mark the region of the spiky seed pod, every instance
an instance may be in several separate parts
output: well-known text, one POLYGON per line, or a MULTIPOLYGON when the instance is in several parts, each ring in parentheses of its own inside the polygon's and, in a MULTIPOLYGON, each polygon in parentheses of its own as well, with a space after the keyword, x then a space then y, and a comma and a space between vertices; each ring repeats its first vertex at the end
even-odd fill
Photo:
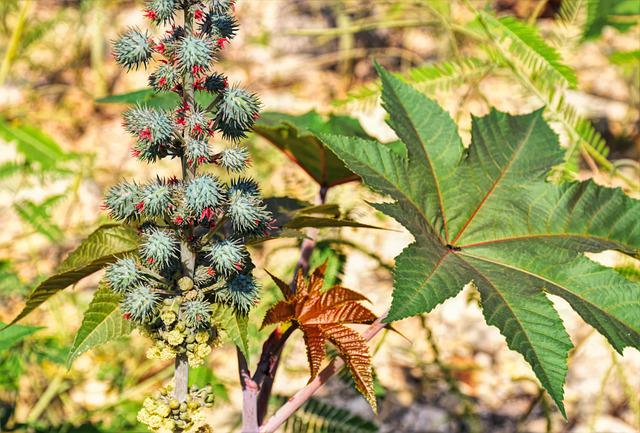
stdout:
POLYGON ((136 106, 126 111, 123 115, 124 125, 126 130, 137 137, 140 141, 144 141, 155 144, 165 144, 171 141, 173 134, 173 126, 174 122, 171 113, 164 110, 156 109, 140 106, 136 106))
POLYGON ((207 256, 216 272, 224 276, 229 276, 238 272, 244 268, 244 262, 248 256, 245 246, 238 240, 225 239, 214 243, 211 245, 210 250, 207 256))
POLYGON ((231 305, 241 314, 247 314, 252 306, 258 301, 259 295, 259 289, 255 279, 251 274, 238 274, 228 280, 224 288, 217 293, 221 301, 231 305))
POLYGON ((136 284, 144 280, 144 279, 137 267, 135 260, 128 258, 121 259, 110 265, 107 269, 105 275, 106 280, 111 290, 118 294, 124 294, 136 284))
POLYGON ((218 14, 225 14, 232 11, 235 0, 211 0, 211 9, 213 13, 218 14))
POLYGON ((258 183, 254 179, 246 177, 241 177, 239 178, 232 179, 230 185, 228 189, 228 194, 232 194, 238 191, 244 194, 249 195, 260 196, 260 189, 258 183))
POLYGON ((216 125, 222 132, 225 138, 236 141, 242 138, 246 137, 246 133, 251 129, 259 113, 261 103, 256 95, 240 87, 235 86, 225 90, 222 94, 222 98, 216 118, 216 125))
POLYGON ((204 70, 208 69, 209 65, 214 59, 215 45, 210 39, 196 36, 187 35, 178 42, 176 53, 177 60, 176 65, 181 72, 194 72, 194 67, 198 70, 204 70))
POLYGON ((151 288, 142 284, 136 286, 127 292, 121 304, 121 310, 125 316, 127 318, 139 323, 144 323, 149 321, 155 312, 161 297, 151 288))
POLYGON ((179 251, 179 242, 174 232, 168 230, 164 230, 156 227, 151 227, 144 230, 142 236, 142 240, 140 248, 140 256, 148 263, 162 269, 168 267, 173 260, 177 259, 179 251))
POLYGON ((146 3, 146 16, 153 20, 155 23, 162 24, 166 23, 173 20, 175 14, 176 4, 175 0, 148 0, 146 3))
POLYGON ((215 209, 223 203, 224 197, 224 189, 214 175, 206 174, 195 176, 187 185, 184 194, 184 206, 191 215, 201 219, 204 217, 211 218, 215 209))
POLYGON ((270 214, 266 209, 266 207, 260 198, 254 195, 246 194, 238 190, 236 190, 228 195, 228 208, 227 212, 230 218, 234 230, 244 234, 256 229, 263 220, 270 219, 270 214))
POLYGON ((113 43, 113 51, 116 62, 129 70, 134 68, 137 69, 142 63, 146 68, 147 62, 151 59, 152 49, 150 41, 147 32, 142 33, 138 28, 130 28, 113 43))
POLYGON ((201 137, 207 135, 211 132, 209 126, 210 119, 205 110, 197 105, 193 105, 195 106, 184 114, 184 126, 192 137, 201 137))
POLYGON ((206 78, 204 82, 204 87, 207 91, 212 92, 219 93, 223 91, 227 86, 227 79, 225 75, 218 73, 214 73, 206 78))
POLYGON ((199 287, 203 287, 213 283, 215 279, 216 274, 213 268, 209 266, 201 266, 196 267, 194 274, 194 283, 199 287))
POLYGON ((191 138, 187 140, 184 152, 184 154, 187 159, 188 163, 192 166, 196 166, 205 163, 209 161, 211 157, 209 142, 206 140, 191 138))
POLYGON ((141 201, 137 206, 138 210, 146 215, 154 217, 159 217, 168 213, 174 206, 172 201, 171 192, 171 187, 159 178, 142 187, 141 195, 141 201))
POLYGON ((231 172, 239 173, 244 171, 247 167, 249 165, 250 157, 248 150, 244 147, 232 147, 223 150, 220 154, 220 157, 217 162, 222 167, 231 172))
POLYGON ((194 299, 183 303, 182 307, 183 319, 188 327, 200 329, 210 326, 212 307, 210 303, 201 296, 199 296, 194 299))
POLYGON ((111 217, 115 219, 127 221, 136 218, 136 206, 140 200, 140 188, 136 183, 123 181, 109 189, 105 197, 105 206, 108 210, 111 217))
POLYGON ((180 75, 177 69, 170 63, 162 64, 149 76, 149 85, 157 91, 173 91, 180 82, 180 75))
POLYGON ((176 26, 168 30, 165 35, 160 41, 156 49, 164 55, 167 59, 171 59, 175 58, 179 44, 179 41, 185 37, 186 33, 185 29, 181 26, 176 26))
POLYGON ((229 40, 235 37, 239 27, 235 17, 227 14, 208 13, 201 24, 200 29, 201 33, 206 34, 211 37, 216 38, 225 38, 229 40))

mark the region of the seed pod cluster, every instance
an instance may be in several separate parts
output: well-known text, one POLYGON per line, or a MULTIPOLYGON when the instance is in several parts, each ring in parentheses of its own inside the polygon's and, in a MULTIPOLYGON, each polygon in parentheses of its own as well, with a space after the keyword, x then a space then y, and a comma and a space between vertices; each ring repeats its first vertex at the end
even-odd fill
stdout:
MULTIPOLYGON (((274 221, 261 196, 257 182, 243 175, 250 163, 249 151, 238 142, 251 130, 262 106, 256 95, 236 85, 229 87, 226 75, 215 70, 214 63, 227 43, 236 36, 238 29, 232 0, 146 0, 144 14, 154 25, 167 25, 167 31, 152 32, 163 36, 153 38, 149 32, 130 28, 113 44, 115 61, 128 70, 155 65, 148 82, 155 92, 175 93, 179 100, 173 108, 140 103, 123 114, 123 126, 133 137, 132 156, 151 164, 165 158, 180 158, 183 179, 158 177, 145 182, 123 181, 107 190, 104 205, 112 219, 136 226, 140 236, 138 250, 111 263, 105 274, 106 285, 122 299, 120 307, 124 318, 132 322, 154 342, 146 356, 156 359, 186 358, 191 367, 201 365, 213 348, 220 343, 221 321, 216 312, 230 309, 239 315, 246 315, 259 298, 259 287, 252 273, 253 265, 246 247, 248 241, 268 235, 273 227, 274 221), (197 173, 202 166, 209 166, 206 173, 197 173), (184 17, 185 23, 175 22, 184 17)), ((171 388, 165 388, 159 395, 146 399, 138 419, 155 432, 184 432, 197 427, 200 409, 214 401, 208 390, 191 389, 186 401, 175 400, 171 388)))

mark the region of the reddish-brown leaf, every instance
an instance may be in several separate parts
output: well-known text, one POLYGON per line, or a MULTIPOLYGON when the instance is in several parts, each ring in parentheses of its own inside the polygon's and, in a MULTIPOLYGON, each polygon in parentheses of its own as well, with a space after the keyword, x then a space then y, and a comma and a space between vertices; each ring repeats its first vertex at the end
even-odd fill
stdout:
POLYGON ((317 375, 320 369, 320 367, 325 356, 325 339, 320 329, 315 326, 301 326, 306 347, 307 356, 309 364, 311 376, 309 381, 313 380, 317 375))
POLYGON ((309 294, 316 298, 320 293, 322 288, 324 284, 325 271, 327 266, 328 261, 325 261, 322 265, 316 268, 311 275, 309 281, 309 294))
MULTIPOLYGON (((300 322, 306 324, 331 324, 340 323, 344 324, 351 323, 364 323, 366 324, 374 322, 377 318, 369 309, 355 302, 348 302, 326 310, 322 310, 319 308, 314 308, 307 316, 299 318, 300 322)), ((319 306, 319 303, 314 304, 319 306)))
POLYGON ((291 290, 291 286, 277 277, 272 274, 267 270, 267 273, 278 287, 285 298, 285 299, 289 299, 293 295, 293 291, 291 290))
POLYGON ((368 301, 368 299, 362 294, 341 286, 335 286, 330 289, 322 293, 317 302, 319 303, 321 309, 328 309, 349 301, 368 301))
POLYGON ((291 302, 287 301, 280 301, 275 304, 271 306, 265 315, 261 328, 269 325, 287 321, 292 320, 295 316, 295 306, 291 302))
POLYGON ((366 340, 364 340, 360 334, 347 327, 337 324, 335 325, 323 325, 319 326, 322 333, 336 347, 352 375, 357 388, 367 400, 375 412, 377 412, 377 405, 374 391, 371 361, 366 340))

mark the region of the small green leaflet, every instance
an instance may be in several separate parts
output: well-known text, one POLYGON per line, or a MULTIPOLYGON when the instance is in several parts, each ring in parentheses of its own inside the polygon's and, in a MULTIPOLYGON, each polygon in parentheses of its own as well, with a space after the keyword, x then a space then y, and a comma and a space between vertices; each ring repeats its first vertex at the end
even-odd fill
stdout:
POLYGON ((249 361, 249 346, 247 334, 248 330, 248 316, 237 315, 231 307, 226 306, 219 304, 215 304, 212 315, 215 319, 218 326, 222 328, 228 339, 238 347, 245 357, 248 363, 249 361))
MULTIPOLYGON (((17 344, 25 338, 42 329, 44 329, 44 327, 26 325, 16 325, 8 329, 7 329, 0 333, 0 352, 6 351, 12 347, 17 344)), ((0 321, 0 328, 6 325, 0 321)))
POLYGON ((24 308, 21 312, 9 325, 14 323, 23 318, 55 294, 85 277, 101 269, 119 258, 136 250, 137 246, 137 235, 134 228, 117 224, 107 224, 98 228, 81 243, 62 263, 58 268, 56 273, 38 285, 28 297, 24 308))
POLYGON ((563 386, 567 370, 566 357, 572 345, 560 318, 546 294, 561 296, 591 325, 604 335, 618 352, 627 346, 640 348, 640 285, 627 280, 620 273, 591 261, 583 253, 612 249, 634 255, 640 254, 640 201, 631 199, 621 190, 601 187, 590 181, 557 186, 544 180, 551 167, 562 162, 563 156, 557 137, 543 120, 540 110, 520 117, 494 111, 483 117, 473 119, 471 147, 465 151, 451 117, 434 102, 379 67, 383 85, 382 101, 390 117, 389 123, 406 146, 408 157, 402 157, 375 141, 332 135, 323 136, 324 143, 373 189, 394 198, 397 203, 373 205, 404 225, 414 236, 415 242, 404 250, 396 260, 393 299, 388 322, 430 311, 445 300, 456 295, 466 283, 473 282, 479 291, 486 322, 500 329, 510 348, 522 354, 563 413, 563 386))
POLYGON ((97 346, 116 339, 130 334, 133 328, 131 322, 123 318, 119 307, 121 296, 114 293, 105 285, 101 285, 96 292, 93 299, 84 315, 82 324, 76 335, 71 349, 68 356, 67 367, 70 368, 74 360, 84 352, 97 346))

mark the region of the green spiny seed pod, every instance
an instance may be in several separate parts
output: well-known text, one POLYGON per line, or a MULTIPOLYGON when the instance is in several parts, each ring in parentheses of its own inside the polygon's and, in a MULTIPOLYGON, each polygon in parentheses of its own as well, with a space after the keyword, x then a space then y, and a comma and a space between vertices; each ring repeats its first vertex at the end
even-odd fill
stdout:
POLYGON ((256 95, 239 87, 235 86, 225 90, 222 94, 222 98, 216 118, 216 125, 222 132, 225 138, 236 141, 242 138, 246 137, 246 133, 251 129, 259 113, 261 103, 256 95))
POLYGON ((200 32, 211 37, 218 38, 224 38, 229 40, 235 37, 238 30, 238 23, 235 17, 231 15, 225 14, 207 13, 200 26, 200 32))
POLYGON ((180 75, 178 70, 170 62, 165 64, 161 64, 149 77, 149 85, 157 91, 173 91, 180 82, 180 75))
POLYGON ((137 285, 126 293, 121 305, 121 309, 125 317, 139 323, 145 323, 152 317, 160 300, 160 296, 149 287, 145 285, 137 285))
POLYGON ((225 75, 218 73, 214 73, 211 75, 206 77, 204 84, 204 88, 209 92, 220 93, 227 87, 227 79, 225 75))
POLYGON ((235 0, 210 0, 211 6, 211 10, 216 14, 225 14, 231 11, 233 7, 235 0))
POLYGON ((212 219, 215 209, 222 204, 224 197, 224 193, 223 188, 214 175, 206 174, 195 176, 187 185, 184 193, 185 207, 192 215, 201 219, 206 218, 212 219))
POLYGON ((104 206, 109 212, 110 216, 115 219, 127 221, 136 218, 136 206, 140 200, 140 187, 134 182, 129 183, 129 182, 124 181, 111 187, 106 194, 104 206))
POLYGON ((184 126, 192 137, 201 137, 204 135, 208 135, 210 131, 209 126, 210 119, 206 111, 196 104, 194 104, 194 107, 186 112, 183 119, 184 121, 184 126))
POLYGON ((242 270, 244 266, 244 262, 248 256, 245 246, 238 240, 225 239, 214 243, 210 246, 210 250, 207 257, 211 262, 214 269, 217 273, 226 276, 232 275, 242 270))
POLYGON ((199 70, 207 70, 210 64, 214 59, 215 46, 211 40, 205 37, 187 35, 177 42, 177 47, 176 52, 177 60, 176 65, 180 71, 193 73, 199 70))
POLYGON ((147 32, 143 33, 138 28, 130 28, 113 43, 113 51, 116 62, 129 70, 133 68, 137 69, 142 64, 146 66, 152 55, 152 47, 147 32))
POLYGON ((217 293, 221 301, 233 306, 240 314, 247 314, 252 306, 258 301, 259 293, 259 289, 255 280, 251 274, 238 274, 228 280, 226 286, 217 293))
POLYGON ((124 294, 138 283, 144 280, 144 279, 137 267, 135 260, 129 258, 125 258, 117 261, 108 267, 105 274, 106 280, 111 290, 118 294, 124 294))
POLYGON ((211 157, 209 142, 207 140, 191 138, 187 140, 184 152, 186 158, 187 158, 189 165, 196 166, 208 162, 211 157))
POLYGON ((255 195, 247 194, 238 190, 234 190, 228 196, 228 207, 227 212, 230 218, 234 230, 243 233, 249 232, 255 229, 264 220, 270 217, 269 213, 261 199, 255 195))
POLYGON ((170 113, 164 110, 156 109, 140 106, 136 106, 126 111, 123 115, 124 125, 126 130, 138 138, 138 140, 156 144, 166 144, 172 140, 174 122, 170 113))
POLYGON ((146 3, 145 15, 154 21, 154 22, 159 24, 168 22, 173 20, 175 14, 175 10, 177 5, 175 0, 148 0, 146 3))
POLYGON ((146 215, 154 217, 159 217, 165 215, 173 208, 173 204, 171 194, 171 187, 159 178, 142 187, 141 195, 141 201, 138 205, 138 210, 146 215))
POLYGON ((250 156, 248 150, 244 147, 237 146, 225 149, 220 153, 220 157, 217 162, 222 167, 228 171, 237 173, 242 172, 246 169, 250 161, 250 156))
POLYGON ((168 267, 173 260, 177 259, 179 250, 179 242, 174 232, 168 230, 164 230, 156 227, 151 227, 144 230, 142 236, 142 241, 140 249, 140 256, 148 263, 153 264, 162 269, 168 267))
POLYGON ((194 283, 200 287, 203 287, 210 284, 214 282, 215 278, 215 272, 213 268, 209 266, 199 266, 195 269, 194 278, 194 283))
POLYGON ((260 196, 260 189, 258 183, 253 179, 246 177, 241 177, 232 180, 228 190, 229 195, 239 192, 248 195, 260 196))
POLYGON ((183 303, 182 307, 183 319, 190 328, 201 329, 210 326, 211 315, 212 307, 210 303, 201 296, 194 299, 183 303))

